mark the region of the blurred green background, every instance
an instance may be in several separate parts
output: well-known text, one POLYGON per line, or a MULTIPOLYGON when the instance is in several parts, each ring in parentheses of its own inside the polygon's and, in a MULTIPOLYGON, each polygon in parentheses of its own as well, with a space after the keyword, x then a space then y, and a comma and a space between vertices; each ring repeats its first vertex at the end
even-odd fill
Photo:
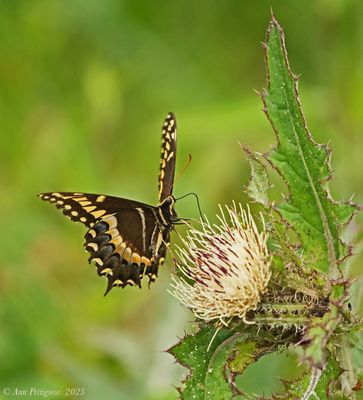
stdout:
MULTIPOLYGON (((363 2, 343 0, 317 0, 313 2, 265 0, 254 2, 230 1, 134 1, 128 0, 4 1, 0 2, 0 211, 2 220, 0 286, 0 387, 25 389, 31 387, 62 390, 66 388, 85 388, 87 399, 173 399, 178 396, 172 385, 177 385, 184 372, 165 351, 190 325, 192 318, 168 292, 171 264, 167 262, 153 288, 114 290, 104 299, 105 280, 97 277, 95 267, 87 265, 87 257, 82 248, 84 228, 78 224, 72 224, 50 205, 40 202, 34 194, 45 191, 80 191, 110 194, 156 204, 161 124, 168 111, 173 111, 179 120, 178 165, 180 171, 191 152, 194 160, 175 186, 176 197, 195 190, 199 195, 204 213, 211 217, 217 210, 218 203, 230 203, 232 199, 246 201, 241 189, 248 179, 248 167, 237 141, 265 152, 276 139, 261 109, 261 101, 254 91, 265 86, 262 44, 270 15, 270 6, 285 29, 291 65, 295 73, 301 73, 300 94, 310 129, 318 142, 331 141, 335 174, 331 189, 334 198, 345 199, 355 192, 355 200, 363 204, 362 132, 363 119, 363 2)), ((195 202, 190 198, 177 203, 179 216, 199 217, 195 202)), ((347 238, 362 236, 357 220, 348 228, 347 238)), ((260 385, 261 374, 249 374, 249 385, 260 385)), ((356 258, 350 266, 354 274, 360 274, 361 259, 356 258)), ((264 375, 264 382, 274 378, 272 365, 264 375)))

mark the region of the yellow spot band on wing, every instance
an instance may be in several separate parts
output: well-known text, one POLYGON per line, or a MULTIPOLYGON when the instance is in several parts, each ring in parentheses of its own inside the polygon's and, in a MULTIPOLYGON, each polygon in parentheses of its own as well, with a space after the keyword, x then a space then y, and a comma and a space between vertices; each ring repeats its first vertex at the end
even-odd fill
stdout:
POLYGON ((91 213, 96 219, 100 218, 102 216, 106 213, 106 210, 97 210, 99 211, 95 211, 91 213))
POLYGON ((95 258, 91 261, 93 261, 100 266, 104 265, 103 264, 103 261, 99 258, 95 258))
POLYGON ((121 236, 117 236, 113 238, 109 241, 109 243, 114 245, 116 247, 114 248, 118 248, 121 245, 123 241, 122 242, 122 238, 121 236))
POLYGON ((131 259, 132 251, 130 247, 128 247, 124 250, 123 255, 123 257, 126 262, 130 263, 131 259))
POLYGON ((98 250, 98 246, 97 243, 88 243, 87 246, 88 247, 92 248, 95 252, 96 251, 98 250))
POLYGON ((85 207, 84 209, 85 211, 90 213, 91 212, 97 208, 96 206, 92 206, 88 207, 85 207))
POLYGON ((175 152, 171 152, 167 158, 167 162, 168 161, 173 157, 174 153, 175 152))
POLYGON ((117 219, 113 216, 109 216, 102 220, 105 222, 109 225, 109 230, 113 229, 117 227, 117 219))
POLYGON ((129 262, 134 263, 140 265, 141 259, 140 255, 134 252, 131 257, 131 261, 129 262))
POLYGON ((123 256, 123 254, 127 246, 125 242, 122 242, 116 249, 115 251, 119 254, 121 255, 119 256, 123 256))
POLYGON ((144 265, 149 266, 151 264, 151 260, 148 258, 144 256, 142 256, 141 259, 141 264, 146 264, 144 265))
POLYGON ((101 274, 110 275, 112 276, 113 274, 113 272, 111 268, 106 268, 102 270, 101 273, 101 274))
POLYGON ((87 232, 94 238, 96 237, 96 231, 93 229, 91 229, 87 232))

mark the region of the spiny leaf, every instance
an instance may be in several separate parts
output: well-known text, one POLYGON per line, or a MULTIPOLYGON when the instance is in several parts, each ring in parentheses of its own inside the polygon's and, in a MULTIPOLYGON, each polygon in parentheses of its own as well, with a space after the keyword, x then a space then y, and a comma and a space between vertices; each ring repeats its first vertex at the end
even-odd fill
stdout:
POLYGON ((284 395, 278 396, 276 398, 289 400, 294 399, 300 399, 305 400, 317 398, 321 400, 334 399, 338 400, 339 399, 343 400, 344 398, 332 391, 342 371, 337 364, 333 357, 329 357, 329 358, 322 368, 315 368, 307 370, 304 375, 295 380, 284 382, 286 391, 284 395), (334 397, 329 395, 330 394, 334 393, 334 397))
POLYGON ((308 130, 301 107, 298 95, 297 78, 290 69, 287 56, 283 30, 273 16, 269 24, 265 46, 265 53, 268 90, 262 93, 264 109, 272 125, 277 137, 278 143, 277 147, 269 153, 268 160, 284 179, 288 187, 290 195, 286 201, 277 207, 288 223, 292 225, 299 236, 304 249, 303 258, 307 265, 336 278, 340 276, 338 267, 340 262, 349 252, 349 248, 340 241, 340 233, 342 226, 350 220, 356 210, 356 206, 350 202, 342 203, 336 203, 331 199, 325 182, 331 177, 330 160, 330 151, 326 145, 320 145, 315 142, 308 130))
POLYGON ((213 399, 228 400, 232 398, 237 399, 238 395, 242 394, 235 384, 235 377, 243 373, 246 367, 257 360, 260 356, 277 350, 277 343, 272 340, 258 340, 255 330, 239 332, 222 328, 211 343, 216 327, 204 325, 198 332, 192 335, 187 335, 176 345, 169 350, 179 363, 186 367, 190 370, 188 375, 181 390, 181 399, 186 400, 192 399, 197 400, 211 400, 213 399))
POLYGON ((328 359, 319 378, 318 382, 315 389, 315 392, 320 399, 340 399, 342 400, 347 398, 339 395, 337 388, 339 384, 338 379, 343 371, 338 365, 338 364, 332 355, 328 359))
MULTIPOLYGON (((208 385, 206 381, 209 369, 214 367, 213 362, 210 366, 210 360, 221 344, 234 334, 226 329, 220 330, 212 342, 211 341, 216 330, 216 327, 204 325, 197 333, 191 335, 187 335, 176 345, 172 347, 169 351, 176 359, 180 364, 190 369, 189 373, 184 383, 181 393, 181 399, 185 400, 192 399, 198 400, 207 399, 206 394, 209 390, 208 385), (209 345, 209 350, 207 351, 209 345)), ((216 379, 215 383, 218 388, 219 386, 224 396, 230 397, 221 397, 221 399, 232 397, 233 393, 225 378, 219 375, 216 379)))

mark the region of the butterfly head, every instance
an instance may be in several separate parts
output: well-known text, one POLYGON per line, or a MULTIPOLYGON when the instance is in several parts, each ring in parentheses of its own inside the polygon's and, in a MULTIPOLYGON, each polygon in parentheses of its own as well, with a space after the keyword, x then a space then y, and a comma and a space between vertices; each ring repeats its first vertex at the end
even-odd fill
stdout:
POLYGON ((164 225, 168 225, 172 224, 177 220, 177 216, 176 212, 174 208, 175 200, 174 196, 170 195, 169 195, 160 203, 158 207, 159 211, 159 214, 164 225))

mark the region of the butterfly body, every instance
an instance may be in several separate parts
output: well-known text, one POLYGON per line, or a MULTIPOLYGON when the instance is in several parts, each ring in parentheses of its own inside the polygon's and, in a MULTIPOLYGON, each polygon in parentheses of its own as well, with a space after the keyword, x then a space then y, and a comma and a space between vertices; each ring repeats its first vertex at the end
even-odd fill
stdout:
POLYGON ((128 285, 141 287, 142 276, 147 275, 150 283, 156 279, 159 267, 164 262, 170 238, 170 233, 173 225, 178 219, 174 208, 175 200, 172 193, 175 165, 176 143, 176 126, 174 114, 169 113, 163 126, 162 146, 159 181, 159 203, 156 207, 132 200, 97 194, 58 192, 43 193, 39 195, 41 199, 55 204, 57 208, 62 209, 63 213, 75 222, 81 222, 89 228, 85 235, 85 249, 90 253, 89 262, 94 261, 99 276, 105 276, 109 279, 105 295, 115 286, 124 287, 128 285))

